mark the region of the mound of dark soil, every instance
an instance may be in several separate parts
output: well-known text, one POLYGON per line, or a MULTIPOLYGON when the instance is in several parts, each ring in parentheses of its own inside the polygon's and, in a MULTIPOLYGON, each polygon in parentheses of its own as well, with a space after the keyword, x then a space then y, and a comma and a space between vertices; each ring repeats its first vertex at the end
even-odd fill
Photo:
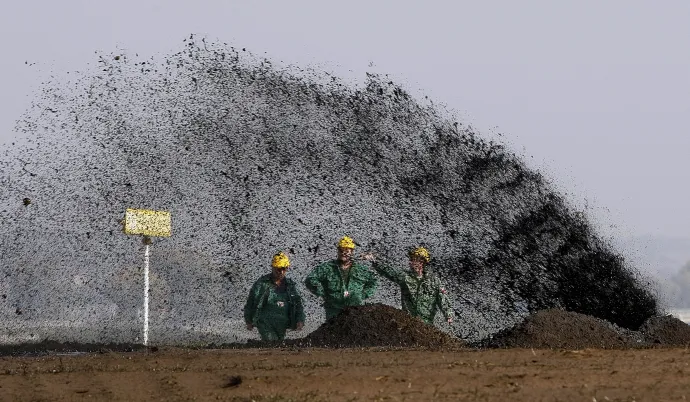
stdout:
POLYGON ((674 345, 686 345, 690 344, 690 326, 679 319, 669 315, 665 316, 651 317, 641 326, 639 330, 643 335, 645 341, 651 344, 657 344, 673 346, 674 345))
POLYGON ((329 320, 305 338, 304 342, 312 346, 327 347, 373 347, 382 346, 395 347, 399 346, 436 348, 440 347, 463 346, 463 342, 403 311, 383 304, 373 304, 369 305, 345 308, 340 315, 329 320))
POLYGON ((486 342, 486 346, 505 348, 515 347, 534 348, 556 348, 569 349, 600 348, 607 349, 628 347, 633 345, 633 340, 622 334, 610 323, 587 315, 556 309, 549 309, 540 311, 528 317, 522 322, 513 327, 500 332, 486 342))

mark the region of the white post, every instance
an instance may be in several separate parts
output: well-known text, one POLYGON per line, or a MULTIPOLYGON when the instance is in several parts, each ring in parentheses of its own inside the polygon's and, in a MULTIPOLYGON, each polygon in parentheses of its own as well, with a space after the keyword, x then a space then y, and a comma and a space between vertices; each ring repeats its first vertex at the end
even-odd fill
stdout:
POLYGON ((144 287, 144 321, 143 342, 144 346, 148 346, 149 318, 149 258, 150 246, 152 242, 150 237, 170 237, 171 233, 171 220, 170 213, 166 211, 159 211, 128 208, 125 213, 125 218, 122 222, 123 226, 123 233, 130 235, 143 235, 142 240, 145 246, 144 287))
POLYGON ((144 329, 143 340, 144 346, 146 346, 148 342, 148 330, 149 324, 148 320, 149 310, 149 246, 148 243, 145 247, 145 256, 144 263, 145 261, 144 272, 144 280, 145 284, 144 289, 144 329))

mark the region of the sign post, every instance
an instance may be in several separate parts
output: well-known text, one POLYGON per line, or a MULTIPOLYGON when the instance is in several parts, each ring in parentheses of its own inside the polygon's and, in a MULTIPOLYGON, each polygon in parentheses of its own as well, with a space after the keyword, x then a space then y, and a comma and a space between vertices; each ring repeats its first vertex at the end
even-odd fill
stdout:
POLYGON ((142 235, 145 247, 144 260, 144 318, 143 341, 144 346, 148 346, 149 318, 149 267, 150 247, 152 243, 151 237, 167 237, 171 236, 171 217, 170 212, 128 208, 126 211, 123 230, 125 234, 132 235, 142 235))

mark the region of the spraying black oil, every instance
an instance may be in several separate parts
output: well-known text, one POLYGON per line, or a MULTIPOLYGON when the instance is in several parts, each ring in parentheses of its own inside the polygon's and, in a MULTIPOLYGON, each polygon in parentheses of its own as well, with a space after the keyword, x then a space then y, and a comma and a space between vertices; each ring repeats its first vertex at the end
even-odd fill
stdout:
MULTIPOLYGON (((357 241, 356 254, 372 250, 391 263, 405 269, 407 250, 420 244, 430 249, 433 268, 447 285, 458 317, 449 330, 468 340, 481 339, 540 309, 558 307, 603 318, 627 328, 636 328, 660 308, 649 283, 645 282, 542 177, 503 145, 484 140, 471 127, 457 123, 444 109, 416 100, 399 86, 381 76, 369 75, 363 87, 350 86, 326 73, 277 67, 240 49, 191 37, 181 52, 155 60, 126 55, 101 55, 97 69, 72 75, 72 80, 47 83, 18 125, 29 140, 3 152, 0 191, 0 318, 13 341, 44 339, 90 342, 141 342, 143 247, 139 238, 123 235, 120 221, 128 207, 171 211, 174 234, 151 244, 151 343, 239 342, 252 335, 243 329, 242 308, 248 289, 258 276, 269 272, 272 254, 284 250, 293 262, 288 275, 300 283, 315 264, 335 257, 337 240, 345 234, 357 241)), ((302 288, 309 314, 303 336, 324 322, 320 303, 302 288)), ((383 279, 373 302, 399 304, 398 290, 383 279)))

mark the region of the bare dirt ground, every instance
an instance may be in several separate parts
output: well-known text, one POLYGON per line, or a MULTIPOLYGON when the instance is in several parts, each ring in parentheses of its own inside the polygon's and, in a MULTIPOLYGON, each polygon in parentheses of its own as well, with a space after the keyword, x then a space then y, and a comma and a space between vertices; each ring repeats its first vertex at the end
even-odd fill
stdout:
POLYGON ((381 400, 400 401, 449 400, 599 401, 681 401, 690 398, 690 351, 686 348, 667 348, 614 350, 592 349, 575 350, 557 349, 470 349, 440 350, 367 348, 329 349, 292 347, 268 349, 219 349, 213 350, 161 349, 155 352, 107 352, 78 355, 52 355, 37 357, 0 357, 0 401, 70 401, 91 400, 120 401, 321 401, 381 400))
POLYGON ((268 343, 256 342, 204 349, 146 348, 135 345, 76 345, 53 343, 0 347, 0 401, 79 401, 83 400, 128 401, 342 401, 368 400, 413 401, 441 400, 592 401, 682 401, 690 398, 690 326, 671 316, 652 317, 637 331, 624 330, 594 317, 555 309, 539 311, 518 324, 472 347, 401 311, 384 304, 348 308, 304 338, 269 347, 268 343))

